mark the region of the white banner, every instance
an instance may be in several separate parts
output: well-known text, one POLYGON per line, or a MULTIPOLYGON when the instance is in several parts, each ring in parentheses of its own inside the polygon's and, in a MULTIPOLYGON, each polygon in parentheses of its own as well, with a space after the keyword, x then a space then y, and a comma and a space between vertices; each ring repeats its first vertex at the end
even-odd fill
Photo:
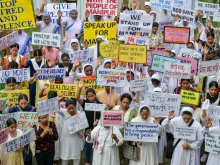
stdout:
POLYGON ((212 126, 219 126, 220 124, 220 106, 218 106, 210 105, 208 109, 208 117, 212 119, 212 126))
POLYGON ((214 14, 213 21, 218 22, 220 22, 220 12, 215 12, 214 14))
POLYGON ((164 31, 164 27, 167 26, 173 26, 174 25, 174 21, 165 21, 163 22, 159 22, 159 26, 158 30, 162 32, 164 31))
POLYGON ((211 3, 201 2, 197 1, 195 8, 197 10, 202 10, 199 12, 203 15, 214 16, 215 12, 219 12, 219 4, 215 4, 211 3))
POLYGON ((195 17, 196 11, 194 10, 188 10, 184 8, 177 7, 173 7, 172 12, 172 14, 176 14, 174 15, 178 14, 178 17, 179 15, 181 20, 194 23, 195 21, 195 17))
POLYGON ((18 36, 18 32, 16 31, 13 32, 4 37, 0 38, 0 51, 5 49, 9 47, 15 43, 17 43, 19 39, 18 36))
POLYGON ((149 38, 143 38, 131 36, 125 36, 123 37, 124 39, 124 43, 127 44, 142 45, 148 45, 148 47, 150 42, 149 38))
POLYGON ((10 118, 16 118, 16 113, 8 113, 10 114, 5 114, 0 116, 0 128, 6 128, 7 126, 6 125, 6 121, 10 118))
POLYGON ((37 32, 32 32, 32 44, 34 45, 38 45, 42 46, 43 45, 45 46, 60 47, 61 43, 60 44, 61 39, 60 38, 60 34, 45 33, 37 32))
POLYGON ((184 57, 196 59, 201 59, 202 57, 202 53, 191 49, 185 48, 181 48, 183 49, 180 49, 179 55, 180 57, 184 57))
POLYGON ((97 112, 104 111, 105 110, 105 106, 107 105, 103 104, 99 104, 89 103, 85 103, 85 111, 99 111, 97 112))
POLYGON ((212 76, 217 74, 220 70, 220 60, 212 60, 210 61, 201 61, 199 65, 198 75, 199 77, 212 76))
POLYGON ((138 91, 143 91, 147 89, 147 79, 137 79, 135 80, 131 80, 130 83, 130 90, 135 92, 138 91))
POLYGON ((188 127, 174 126, 174 138, 179 139, 193 140, 192 141, 196 140, 196 128, 194 127, 188 127))
POLYGON ((164 9, 168 10, 172 10, 173 4, 173 0, 150 0, 150 3, 151 7, 161 8, 164 9))
POLYGON ((36 104, 37 109, 38 113, 38 116, 42 116, 46 114, 51 114, 49 113, 55 112, 59 110, 58 99, 58 97, 54 97, 56 98, 53 98, 41 101, 36 104))
POLYGON ((64 79, 65 77, 66 72, 65 68, 44 68, 37 70, 38 75, 37 79, 40 80, 51 80, 51 79, 55 80, 56 78, 60 78, 64 79))

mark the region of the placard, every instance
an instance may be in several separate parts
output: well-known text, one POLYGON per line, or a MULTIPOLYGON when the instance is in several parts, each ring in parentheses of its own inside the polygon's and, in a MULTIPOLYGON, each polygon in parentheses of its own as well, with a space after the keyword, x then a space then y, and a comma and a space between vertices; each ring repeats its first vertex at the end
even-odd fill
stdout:
POLYGON ((52 80, 50 79, 55 80, 56 78, 60 78, 64 79, 65 77, 66 72, 65 68, 42 68, 37 70, 38 75, 37 80, 52 80))
POLYGON ((49 46, 56 47, 60 47, 60 43, 61 39, 60 38, 60 34, 45 33, 37 32, 32 32, 32 44, 35 45, 40 45, 49 46))
MULTIPOLYGON (((124 9, 123 14, 136 15, 146 15, 146 12, 143 10, 125 10, 124 9)), ((122 14, 121 12, 120 14, 122 14)))
POLYGON ((162 56, 157 54, 153 54, 152 57, 151 70, 157 72, 163 73, 165 69, 164 67, 165 61, 180 63, 181 63, 181 60, 179 59, 174 58, 165 56, 162 56))
POLYGON ((179 54, 180 57, 183 57, 197 59, 201 59, 202 57, 202 56, 201 52, 196 51, 191 49, 185 48, 181 48, 179 54))
POLYGON ((174 21, 162 21, 164 22, 159 22, 159 24, 158 31, 164 32, 162 31, 164 31, 164 27, 167 26, 174 26, 174 21))
POLYGON ((197 105, 199 104, 200 100, 200 93, 189 91, 181 89, 183 90, 181 90, 182 100, 180 100, 184 103, 188 104, 197 105))
POLYGON ((53 98, 41 101, 36 104, 36 105, 38 112, 38 116, 42 116, 46 114, 51 114, 49 113, 55 112, 59 110, 58 97, 54 97, 56 98, 53 98))
POLYGON ((16 114, 14 113, 8 113, 10 114, 5 114, 0 116, 0 128, 6 128, 7 126, 6 125, 6 121, 10 118, 16 118, 16 114))
POLYGON ((147 79, 145 78, 146 79, 141 79, 131 80, 130 83, 130 91, 135 91, 133 92, 139 91, 143 91, 147 89, 147 79))
POLYGON ((138 142, 136 141, 147 142, 158 142, 158 124, 140 123, 131 122, 127 122, 125 123, 124 134, 124 140, 127 141, 133 141, 138 142))
POLYGON ((119 47, 119 61, 122 62, 130 62, 134 63, 145 64, 146 62, 146 58, 147 48, 146 46, 138 45, 132 45, 120 44, 119 47))
POLYGON ((57 91, 58 95, 61 95, 62 93, 63 97, 72 98, 76 98, 77 86, 78 85, 72 84, 74 85, 70 84, 50 84, 49 86, 49 90, 52 91, 57 91))
POLYGON ((165 61, 164 69, 164 73, 163 76, 166 77, 180 78, 183 79, 190 79, 191 73, 191 71, 192 65, 187 63, 177 63, 173 62, 165 61))
POLYGON ((155 54, 165 56, 170 56, 170 51, 163 49, 159 47, 150 47, 150 52, 148 49, 147 54, 147 61, 146 65, 149 66, 151 65, 152 61, 152 54, 155 54))
POLYGON ((102 111, 101 114, 102 112, 101 117, 101 125, 104 126, 122 126, 124 125, 123 121, 124 123, 124 118, 123 111, 102 111))
POLYGON ((201 61, 199 65, 198 74, 199 77, 202 77, 216 75, 220 70, 220 60, 211 60, 209 61, 201 61))
POLYGON ((220 126, 219 123, 220 125, 220 106, 209 105, 208 112, 208 118, 211 118, 212 120, 212 124, 213 128, 215 126, 220 126))
POLYGON ((175 116, 179 116, 180 107, 181 103, 181 95, 176 94, 172 94, 168 93, 167 94, 163 93, 159 93, 155 92, 154 93, 150 92, 145 92, 144 99, 144 104, 148 106, 150 108, 151 112, 151 116, 158 117, 167 117, 169 113, 170 110, 174 110, 175 112, 175 116))
POLYGON ((151 7, 161 8, 164 9, 168 10, 172 10, 173 4, 173 0, 172 1, 170 0, 161 0, 163 1, 159 0, 150 0, 150 3, 151 7))
POLYGON ((178 27, 173 27, 165 26, 164 29, 164 43, 172 43, 181 44, 185 44, 189 43, 190 39, 190 28, 178 27))
POLYGON ((0 51, 5 49, 9 47, 15 43, 17 43, 19 39, 18 37, 18 33, 19 32, 15 31, 9 34, 4 37, 0 38, 0 51))
POLYGON ((214 16, 215 12, 219 12, 219 4, 209 3, 196 1, 198 2, 194 4, 196 5, 195 8, 196 10, 200 10, 200 14, 204 15, 213 16, 214 16))
POLYGON ((137 34, 137 32, 140 36, 141 37, 149 37, 150 33, 151 33, 153 21, 153 17, 149 15, 131 15, 124 14, 120 15, 120 16, 118 28, 118 37, 127 35, 136 36, 137 34))
POLYGON ((9 100, 12 105, 18 104, 18 98, 20 94, 26 94, 28 96, 28 100, 30 100, 29 97, 29 89, 25 89, 27 90, 4 90, 0 91, 0 98, 3 99, 9 100))
POLYGON ((82 112, 70 118, 66 119, 67 126, 70 133, 71 134, 73 134, 88 127, 89 127, 89 125, 86 117, 85 112, 82 112))
POLYGON ((5 155, 15 151, 36 140, 36 136, 35 131, 36 130, 32 129, 22 135, 15 138, 7 142, 2 144, 2 149, 3 147, 4 153, 5 155))
POLYGON ((172 14, 177 15, 179 16, 181 20, 194 23, 195 22, 195 18, 196 12, 195 10, 191 10, 180 7, 173 7, 172 10, 172 14))
POLYGON ((7 128, 0 131, 0 144, 5 143, 8 139, 8 137, 9 129, 7 128))
POLYGON ((219 148, 220 140, 220 135, 218 134, 211 133, 207 133, 205 136, 205 151, 208 152, 215 154, 218 154, 219 156, 220 152, 220 146, 219 148))
POLYGON ((9 77, 13 77, 15 78, 17 82, 28 82, 30 78, 30 69, 28 68, 21 68, 23 69, 19 69, 5 70, 0 70, 0 83, 6 83, 6 82, 9 77))
POLYGON ((220 22, 220 12, 215 12, 213 17, 213 21, 218 22, 220 22))
POLYGON ((101 56, 103 58, 118 58, 118 55, 119 45, 118 41, 113 41, 103 40, 105 41, 100 41, 98 45, 99 47, 99 52, 98 56, 101 56))
POLYGON ((124 36, 123 39, 124 37, 124 42, 125 44, 138 45, 145 45, 149 46, 150 41, 149 38, 144 38, 132 36, 124 36))
POLYGON ((47 12, 50 16, 52 20, 53 23, 56 24, 57 24, 58 18, 57 13, 60 9, 62 11, 62 15, 61 19, 63 20, 67 20, 65 19, 69 18, 69 14, 70 10, 75 9, 76 9, 76 3, 59 3, 55 4, 51 3, 48 3, 47 6, 47 12))
POLYGON ((105 104, 101 104, 89 103, 85 103, 85 111, 95 111, 100 112, 105 110, 105 106, 107 106, 105 104))
POLYGON ((24 29, 28 28, 32 28, 36 26, 35 23, 35 19, 32 6, 32 1, 28 0, 13 0, 15 1, 7 0, 1 0, 1 4, 0 9, 1 13, 0 20, 0 29, 1 31, 6 30, 24 29))
POLYGON ((196 128, 194 127, 188 127, 174 126, 174 138, 177 139, 181 139, 192 140, 192 141, 196 140, 196 128))
POLYGON ((182 63, 191 64, 191 76, 195 76, 197 72, 198 67, 197 60, 193 59, 194 58, 181 57, 177 57, 182 60, 182 63))
POLYGON ((114 21, 103 21, 99 22, 84 22, 84 37, 88 43, 88 46, 96 45, 96 37, 100 35, 109 40, 116 40, 117 29, 116 28, 117 23, 114 21))
POLYGON ((123 87, 127 85, 128 83, 127 79, 126 78, 126 70, 107 69, 98 69, 97 72, 97 81, 96 81, 98 86, 108 86, 123 87))
POLYGON ((25 132, 33 128, 33 126, 37 124, 38 122, 38 116, 37 112, 17 112, 16 114, 16 118, 18 126, 18 129, 23 130, 21 131, 25 132))
POLYGON ((86 10, 88 10, 91 16, 92 15, 98 15, 113 16, 117 16, 117 10, 118 4, 117 0, 87 0, 86 3, 86 10))

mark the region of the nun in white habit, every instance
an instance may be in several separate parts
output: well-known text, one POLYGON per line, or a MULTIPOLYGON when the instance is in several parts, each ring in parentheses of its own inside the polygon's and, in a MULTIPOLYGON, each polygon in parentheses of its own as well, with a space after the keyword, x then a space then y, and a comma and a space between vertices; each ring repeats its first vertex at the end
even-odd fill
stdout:
MULTIPOLYGON (((184 143, 184 140, 181 140, 176 147, 174 151, 172 156, 171 165, 182 165, 184 161, 186 165, 200 165, 200 148, 204 139, 202 131, 203 129, 201 125, 198 121, 194 120, 192 125, 190 126, 195 128, 196 130, 196 140, 186 140, 185 139, 186 143, 184 143)), ((188 107, 183 107, 182 110, 182 116, 176 117, 175 118, 175 114, 174 110, 170 111, 168 117, 168 118, 163 121, 162 126, 165 126, 165 131, 174 134, 174 127, 177 126, 188 127, 188 126, 192 120, 193 113, 194 111, 192 108, 188 107)), ((174 139, 174 143, 175 145, 178 140, 179 139, 174 139)))

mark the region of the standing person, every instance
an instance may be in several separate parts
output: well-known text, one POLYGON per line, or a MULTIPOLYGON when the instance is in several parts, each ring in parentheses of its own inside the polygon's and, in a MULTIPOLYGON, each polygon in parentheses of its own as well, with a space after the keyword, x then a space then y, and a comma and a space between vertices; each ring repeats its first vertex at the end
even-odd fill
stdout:
POLYGON ((160 31, 159 33, 158 30, 159 24, 156 22, 154 22, 152 26, 152 30, 150 34, 150 38, 149 36, 150 40, 150 45, 152 46, 154 46, 158 47, 163 46, 163 35, 160 31))
POLYGON ((145 2, 145 7, 144 7, 147 14, 150 14, 151 10, 151 6, 150 2, 145 2))
POLYGON ((180 86, 174 89, 173 93, 176 94, 180 94, 182 89, 184 90, 193 91, 191 92, 196 92, 196 90, 190 87, 191 80, 189 79, 181 79, 180 86))

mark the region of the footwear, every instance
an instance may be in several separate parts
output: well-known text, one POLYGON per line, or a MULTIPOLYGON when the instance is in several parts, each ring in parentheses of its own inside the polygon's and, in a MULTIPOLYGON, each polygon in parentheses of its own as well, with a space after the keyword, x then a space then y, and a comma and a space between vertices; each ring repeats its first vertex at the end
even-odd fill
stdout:
POLYGON ((207 154, 203 154, 203 155, 200 159, 201 162, 206 162, 206 161, 208 157, 208 155, 207 154))

